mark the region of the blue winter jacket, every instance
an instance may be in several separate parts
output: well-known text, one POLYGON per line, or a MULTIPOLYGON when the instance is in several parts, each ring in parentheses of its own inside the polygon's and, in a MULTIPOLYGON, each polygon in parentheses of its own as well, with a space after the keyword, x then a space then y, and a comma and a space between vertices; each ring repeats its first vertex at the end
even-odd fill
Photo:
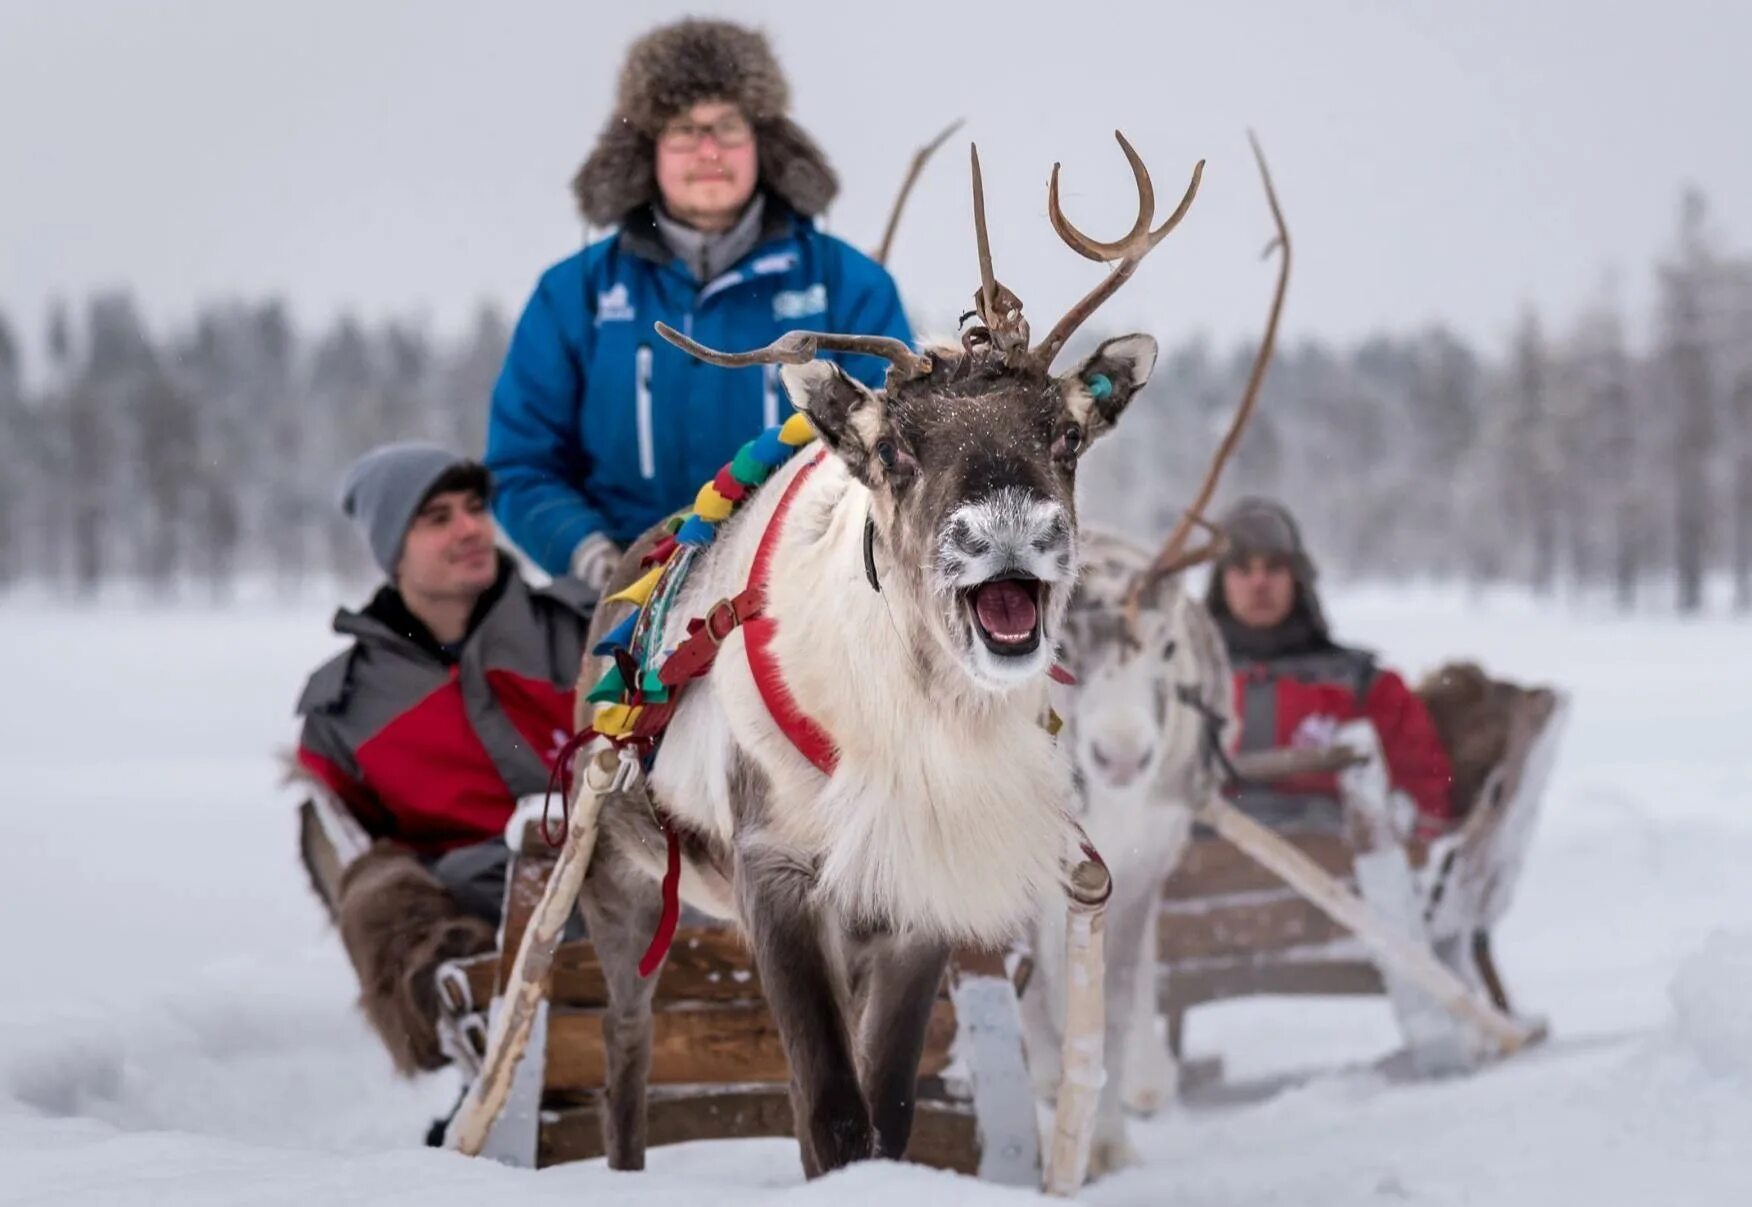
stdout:
MULTIPOLYGON (((702 286, 661 241, 649 209, 633 212, 623 229, 546 270, 518 323, 491 401, 485 461, 495 478, 494 511, 503 529, 544 571, 563 574, 579 541, 599 531, 623 547, 690 500, 744 442, 791 412, 773 365, 730 370, 701 363, 665 342, 652 327, 658 319, 714 349, 745 350, 763 346, 787 331, 802 328, 913 339, 894 282, 876 262, 771 198, 760 241, 735 267, 702 286)), ((838 356, 847 372, 873 386, 881 385, 888 363, 868 355, 838 356)))

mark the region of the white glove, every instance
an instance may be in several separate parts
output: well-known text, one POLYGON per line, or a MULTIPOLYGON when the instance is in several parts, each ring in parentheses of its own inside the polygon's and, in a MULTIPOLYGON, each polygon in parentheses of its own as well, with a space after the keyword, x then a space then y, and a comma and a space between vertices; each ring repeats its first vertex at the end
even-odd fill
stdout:
POLYGON ((601 533, 593 533, 580 542, 571 556, 569 568, 570 575, 594 591, 600 592, 609 580, 622 555, 621 549, 601 533))

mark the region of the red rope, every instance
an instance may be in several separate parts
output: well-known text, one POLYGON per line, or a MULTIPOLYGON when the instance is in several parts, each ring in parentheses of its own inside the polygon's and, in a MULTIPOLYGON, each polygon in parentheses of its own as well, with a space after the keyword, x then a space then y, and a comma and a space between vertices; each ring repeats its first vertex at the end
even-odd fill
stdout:
POLYGON ((648 978, 654 973, 669 951, 678 923, 680 910, 679 895, 679 880, 681 869, 681 857, 679 836, 675 827, 666 819, 660 819, 667 841, 667 856, 666 869, 662 885, 662 910, 657 928, 650 943, 639 964, 640 978, 648 978))
POLYGON ((540 823, 541 834, 544 841, 550 848, 559 848, 563 843, 565 834, 569 826, 569 804, 574 782, 572 763, 578 752, 592 739, 599 736, 592 726, 586 726, 582 731, 569 738, 562 746, 555 758, 544 795, 544 805, 540 823), (550 833, 549 820, 553 796, 556 788, 560 790, 562 825, 557 839, 550 833))

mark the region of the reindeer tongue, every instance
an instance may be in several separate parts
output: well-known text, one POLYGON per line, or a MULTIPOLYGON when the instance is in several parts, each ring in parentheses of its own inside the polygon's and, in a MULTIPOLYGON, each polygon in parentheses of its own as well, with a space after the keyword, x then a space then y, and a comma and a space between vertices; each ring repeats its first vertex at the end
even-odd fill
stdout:
POLYGON ((1021 583, 1011 580, 1000 580, 983 584, 976 591, 973 602, 979 623, 991 637, 1004 642, 1018 642, 1026 640, 1032 633, 1037 619, 1037 608, 1029 591, 1021 583))

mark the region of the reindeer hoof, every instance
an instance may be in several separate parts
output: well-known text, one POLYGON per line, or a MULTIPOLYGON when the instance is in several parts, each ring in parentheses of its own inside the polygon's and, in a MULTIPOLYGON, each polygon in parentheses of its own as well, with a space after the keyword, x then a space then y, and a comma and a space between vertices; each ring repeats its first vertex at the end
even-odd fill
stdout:
POLYGON ((1155 1115, 1179 1097, 1179 1066, 1172 1058, 1164 1052, 1155 1058, 1147 1057, 1122 1076, 1122 1097, 1125 1107, 1132 1112, 1146 1116, 1155 1115))
POLYGON ((812 1129, 814 1148, 823 1173, 877 1156, 878 1137, 861 1102, 854 1102, 837 1111, 829 1109, 819 1113, 812 1129))
POLYGON ((1098 1125, 1098 1131, 1092 1142, 1088 1167, 1088 1176, 1091 1180, 1105 1176, 1139 1163, 1139 1156, 1126 1138, 1122 1122, 1116 1132, 1098 1125))

